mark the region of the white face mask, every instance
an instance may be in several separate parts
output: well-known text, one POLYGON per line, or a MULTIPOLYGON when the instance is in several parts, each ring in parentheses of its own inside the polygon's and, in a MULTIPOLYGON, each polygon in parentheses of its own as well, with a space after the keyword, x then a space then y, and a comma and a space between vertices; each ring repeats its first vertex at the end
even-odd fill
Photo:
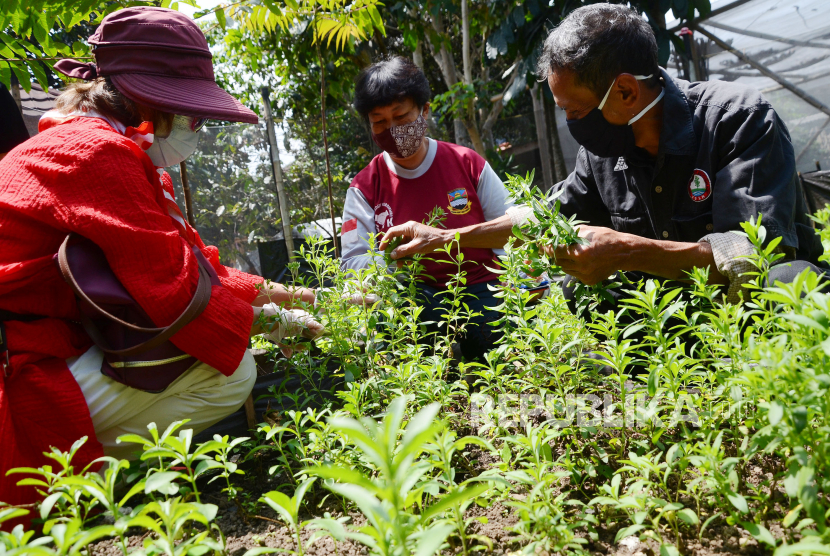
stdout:
POLYGON ((176 115, 173 120, 171 133, 166 137, 155 136, 153 143, 146 151, 151 160, 156 167, 165 168, 179 164, 193 154, 197 146, 199 134, 204 121, 193 117, 176 115))

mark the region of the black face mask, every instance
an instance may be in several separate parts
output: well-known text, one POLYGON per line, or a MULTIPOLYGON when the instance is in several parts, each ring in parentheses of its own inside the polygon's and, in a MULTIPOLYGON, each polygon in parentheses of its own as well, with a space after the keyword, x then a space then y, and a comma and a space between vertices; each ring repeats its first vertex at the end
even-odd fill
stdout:
MULTIPOLYGON (((569 131, 576 141, 588 151, 601 158, 615 158, 630 155, 635 146, 635 138, 631 125, 643 116, 661 100, 665 92, 663 89, 656 99, 624 125, 617 125, 609 123, 602 114, 602 109, 606 102, 614 83, 612 83, 598 107, 592 110, 584 117, 577 119, 570 119, 566 121, 569 131)), ((638 80, 648 79, 650 76, 633 76, 638 80)))

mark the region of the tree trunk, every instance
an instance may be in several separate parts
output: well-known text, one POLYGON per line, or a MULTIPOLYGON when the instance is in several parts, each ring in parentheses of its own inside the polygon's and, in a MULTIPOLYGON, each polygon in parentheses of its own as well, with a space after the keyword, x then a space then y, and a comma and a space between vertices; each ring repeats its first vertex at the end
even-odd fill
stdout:
POLYGON ((474 121, 470 120, 465 120, 463 123, 470 139, 473 149, 481 156, 486 159, 486 149, 478 129, 474 121))
POLYGON ((563 181, 567 176, 567 170, 560 140, 556 116, 555 105, 548 104, 546 100, 542 100, 546 105, 546 119, 553 164, 553 170, 554 184, 563 181))
POLYGON ((317 48, 317 52, 320 65, 321 77, 321 108, 322 130, 327 177, 329 207, 329 211, 332 227, 332 237, 335 259, 339 259, 340 257, 337 234, 332 187, 332 178, 327 133, 327 129, 326 108, 325 104, 326 96, 325 73, 325 61, 318 41, 317 48))
POLYGON ((468 0, 461 0, 462 28, 462 54, 464 78, 464 83, 468 85, 472 84, 472 72, 470 50, 471 46, 470 41, 470 28, 468 0))
POLYGON ((539 151, 543 176, 543 189, 548 192, 554 183, 551 162, 551 152, 548 140, 547 124, 545 116, 544 101, 541 94, 541 88, 538 83, 535 83, 531 90, 532 101, 536 128, 538 149, 539 151))
POLYGON ((496 148, 494 135, 491 127, 490 129, 484 130, 484 134, 483 139, 486 149, 494 149, 496 148))
POLYGON ((442 39, 439 48, 436 50, 428 35, 427 36, 432 53, 435 60, 442 72, 447 87, 450 88, 458 82, 457 70, 451 54, 448 49, 444 40, 445 34, 442 15, 439 10, 431 19, 432 27, 442 39))
MULTIPOLYGON (((439 12, 432 16, 432 26, 441 38, 440 46, 437 50, 427 35, 431 52, 441 71, 448 89, 459 83, 457 69, 451 53, 447 47, 446 34, 441 13, 439 12)), ((471 146, 482 157, 486 157, 486 150, 482 141, 480 132, 476 123, 472 102, 466 109, 466 117, 454 119, 454 128, 456 143, 467 146, 471 146), (469 140, 465 141, 465 131, 469 140)))
MULTIPOLYGON (((492 98, 491 99, 492 105, 487 116, 483 121, 482 128, 482 133, 492 141, 492 129, 504 108, 504 95, 510 88, 516 78, 516 72, 513 73, 505 86, 502 93, 492 98)), ((517 63, 522 59, 518 56, 516 63, 517 63)), ((489 80, 489 73, 487 76, 487 80, 489 80)))
MULTIPOLYGON (((425 73, 424 66, 423 41, 418 40, 415 48, 413 52, 413 63, 425 73)), ((431 137, 436 137, 438 129, 432 111, 428 112, 427 120, 428 130, 431 137)))
POLYGON ((453 119, 453 127, 455 142, 456 144, 469 147, 472 145, 468 136, 466 127, 461 119, 453 119))
POLYGON ((419 39, 415 49, 413 52, 413 63, 424 72, 424 70, 423 44, 419 39))
MULTIPOLYGON (((277 192, 285 244, 290 262, 295 260, 293 237, 293 230, 290 220, 290 212, 284 186, 281 165, 279 155, 279 148, 271 110, 270 89, 266 86, 261 88, 267 135, 269 147, 271 164, 277 192)), ((182 163, 182 172, 184 184, 184 163, 182 163)))

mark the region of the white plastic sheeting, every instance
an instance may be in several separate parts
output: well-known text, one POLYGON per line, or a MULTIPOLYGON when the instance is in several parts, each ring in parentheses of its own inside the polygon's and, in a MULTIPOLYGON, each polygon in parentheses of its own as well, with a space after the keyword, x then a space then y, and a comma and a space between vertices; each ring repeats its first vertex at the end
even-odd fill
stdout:
MULTIPOLYGON (((699 23, 704 29, 815 98, 830 108, 830 0, 752 0, 699 23)), ((740 60, 732 53, 724 51, 700 33, 695 33, 698 52, 705 64, 709 80, 726 80, 744 84, 759 90, 766 96, 786 123, 791 133, 799 170, 803 172, 815 170, 817 160, 825 170, 830 169, 830 117, 772 79, 761 75, 758 70, 740 60)), ((677 58, 672 56, 668 69, 673 75, 683 74, 676 64, 677 58)), ((712 3, 713 11, 729 4, 734 0, 720 0, 712 3)))

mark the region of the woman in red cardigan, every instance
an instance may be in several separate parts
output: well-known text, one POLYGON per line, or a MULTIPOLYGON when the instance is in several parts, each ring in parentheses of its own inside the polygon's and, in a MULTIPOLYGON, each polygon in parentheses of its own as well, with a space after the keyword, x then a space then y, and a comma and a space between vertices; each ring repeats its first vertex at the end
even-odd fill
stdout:
POLYGON ((301 329, 310 336, 322 327, 300 311, 282 309, 272 302, 290 305, 296 300, 314 302, 313 290, 292 291, 219 264, 217 249, 204 246, 196 231, 185 222, 174 200, 171 179, 161 168, 178 164, 193 152, 204 119, 257 123, 257 117, 215 84, 208 45, 199 27, 183 14, 162 8, 138 7, 121 10, 106 17, 89 41, 94 47, 95 65, 66 60, 57 63, 56 70, 87 82, 71 84, 58 100, 57 109, 41 119, 41 133, 11 151, 0 163, 0 320, 6 333, 0 340, 0 359, 0 502, 28 503, 36 496, 34 490, 16 486, 18 475, 5 476, 12 467, 46 465, 43 453, 53 447, 65 451, 83 435, 89 438, 74 460, 76 471, 103 454, 127 457, 135 446, 117 444, 116 438, 123 433, 146 434, 148 422, 155 422, 161 431, 175 420, 190 418, 188 426, 200 431, 239 408, 249 394, 256 376, 254 362, 247 349, 250 335, 261 332, 258 315, 278 317, 269 334, 276 341, 301 329), (73 231, 99 245, 116 277, 157 326, 169 326, 184 310, 193 296, 200 275, 192 246, 199 247, 217 273, 222 286, 213 286, 207 309, 172 337, 173 344, 199 361, 162 392, 154 394, 130 388, 101 374, 103 355, 80 326, 76 299, 52 260, 64 238, 73 231))

